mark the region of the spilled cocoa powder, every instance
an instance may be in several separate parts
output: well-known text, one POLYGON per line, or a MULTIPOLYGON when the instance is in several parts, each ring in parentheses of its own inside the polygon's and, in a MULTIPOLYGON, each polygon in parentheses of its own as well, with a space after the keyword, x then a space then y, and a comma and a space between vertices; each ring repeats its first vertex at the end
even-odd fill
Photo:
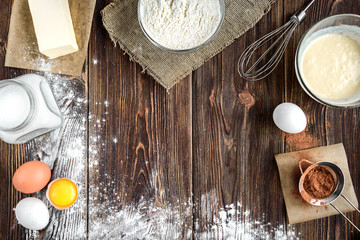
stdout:
POLYGON ((317 146, 320 144, 320 139, 314 136, 313 136, 305 130, 306 131, 300 132, 302 133, 294 134, 282 133, 285 138, 286 143, 288 144, 290 148, 294 150, 305 149, 317 146))
POLYGON ((329 171, 324 167, 320 166, 316 166, 307 173, 304 179, 303 186, 304 190, 311 196, 316 199, 324 199, 328 197, 332 194, 335 189, 336 185, 336 182, 333 176, 330 171, 329 171))

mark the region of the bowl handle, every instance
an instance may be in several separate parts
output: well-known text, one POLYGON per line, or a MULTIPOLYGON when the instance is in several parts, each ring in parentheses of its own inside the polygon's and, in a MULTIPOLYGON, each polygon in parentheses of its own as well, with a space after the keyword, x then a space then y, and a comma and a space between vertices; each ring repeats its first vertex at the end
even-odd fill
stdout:
POLYGON ((299 162, 299 168, 302 175, 303 175, 303 174, 306 169, 304 170, 303 171, 302 164, 306 162, 307 163, 311 165, 312 165, 316 164, 310 161, 305 159, 301 159, 299 162))

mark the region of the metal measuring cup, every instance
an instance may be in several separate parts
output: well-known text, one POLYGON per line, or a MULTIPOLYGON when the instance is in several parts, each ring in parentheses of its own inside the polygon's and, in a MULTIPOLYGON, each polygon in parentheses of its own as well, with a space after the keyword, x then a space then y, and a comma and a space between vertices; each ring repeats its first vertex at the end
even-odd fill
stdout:
POLYGON ((330 205, 342 215, 354 228, 360 232, 360 229, 347 217, 345 215, 341 210, 336 207, 333 203, 339 196, 342 196, 356 211, 360 213, 360 210, 347 198, 342 194, 345 184, 345 178, 343 173, 341 169, 335 164, 331 162, 326 161, 316 162, 318 163, 313 163, 307 160, 300 160, 299 165, 300 171, 302 175, 299 181, 299 191, 304 200, 310 204, 314 206, 319 206, 330 205), (321 166, 327 169, 333 176, 335 180, 336 184, 335 189, 330 196, 324 199, 315 199, 304 190, 303 185, 305 176, 316 166, 321 166), (302 165, 305 162, 311 165, 303 172, 302 165))

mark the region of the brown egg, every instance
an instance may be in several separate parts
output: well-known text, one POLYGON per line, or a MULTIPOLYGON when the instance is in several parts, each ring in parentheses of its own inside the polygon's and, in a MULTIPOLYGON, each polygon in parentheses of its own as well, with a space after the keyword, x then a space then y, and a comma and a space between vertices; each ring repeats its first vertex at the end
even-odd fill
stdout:
POLYGON ((16 171, 12 179, 14 187, 19 191, 23 193, 34 193, 42 189, 46 186, 49 181, 51 177, 51 171, 48 165, 40 161, 29 161, 20 166, 16 171))

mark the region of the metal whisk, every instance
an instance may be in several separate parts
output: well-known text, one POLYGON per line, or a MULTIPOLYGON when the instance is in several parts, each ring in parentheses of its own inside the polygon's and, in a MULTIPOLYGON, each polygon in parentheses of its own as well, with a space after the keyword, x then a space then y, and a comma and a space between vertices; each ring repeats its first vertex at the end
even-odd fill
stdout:
POLYGON ((316 1, 312 0, 303 10, 298 11, 292 16, 288 22, 279 28, 267 34, 256 41, 246 48, 240 57, 238 63, 238 71, 241 77, 247 80, 251 81, 255 81, 260 80, 266 77, 273 71, 280 61, 284 53, 290 39, 295 29, 303 20, 305 18, 307 9, 316 1), (251 60, 255 52, 265 44, 274 41, 268 49, 256 60, 254 64, 250 64, 250 60, 251 60), (278 46, 274 53, 270 56, 272 57, 262 65, 264 58, 268 55, 270 55, 270 51, 276 47, 278 46))

